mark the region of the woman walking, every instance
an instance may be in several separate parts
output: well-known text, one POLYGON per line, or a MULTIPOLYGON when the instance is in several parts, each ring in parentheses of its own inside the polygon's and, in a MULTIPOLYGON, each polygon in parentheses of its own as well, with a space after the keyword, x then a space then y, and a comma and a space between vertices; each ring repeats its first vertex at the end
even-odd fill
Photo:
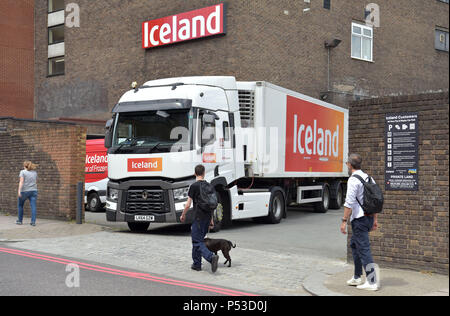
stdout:
POLYGON ((37 184, 37 171, 36 173, 37 165, 27 160, 24 164, 24 170, 21 171, 19 177, 20 179, 18 191, 18 219, 16 223, 18 225, 22 225, 23 221, 23 209, 25 201, 28 200, 30 201, 31 211, 31 225, 34 226, 36 225, 36 204, 38 195, 37 184))

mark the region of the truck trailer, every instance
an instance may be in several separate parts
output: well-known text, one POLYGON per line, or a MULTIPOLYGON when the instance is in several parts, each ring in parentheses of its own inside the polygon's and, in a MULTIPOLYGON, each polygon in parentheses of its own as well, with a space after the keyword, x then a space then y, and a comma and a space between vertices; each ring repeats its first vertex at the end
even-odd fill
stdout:
MULTIPOLYGON (((263 81, 239 82, 233 77, 182 77, 150 81, 125 93, 113 109, 113 119, 108 121, 106 127, 105 146, 108 150, 108 182, 106 206, 107 221, 126 222, 132 231, 146 231, 151 223, 179 223, 181 214, 186 204, 189 186, 195 181, 194 171, 195 165, 202 164, 206 167, 206 178, 216 189, 220 204, 214 214, 215 231, 232 224, 233 220, 251 218, 258 222, 277 224, 287 217, 287 208, 291 205, 312 204, 316 212, 324 213, 331 209, 338 209, 343 205, 347 174, 345 163, 348 155, 348 110, 263 81)), ((193 221, 191 210, 187 215, 187 222, 193 221)))

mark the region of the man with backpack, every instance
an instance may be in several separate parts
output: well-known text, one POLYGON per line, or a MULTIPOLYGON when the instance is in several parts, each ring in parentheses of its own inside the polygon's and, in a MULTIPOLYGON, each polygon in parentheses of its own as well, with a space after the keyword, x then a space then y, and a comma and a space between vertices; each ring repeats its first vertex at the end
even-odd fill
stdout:
POLYGON ((206 246, 204 242, 204 239, 208 232, 210 227, 214 226, 212 214, 217 205, 217 197, 214 189, 208 182, 204 180, 205 174, 205 167, 202 165, 198 165, 195 169, 196 182, 190 186, 188 194, 188 200, 180 219, 184 223, 186 219, 186 214, 191 207, 193 201, 194 206, 194 220, 191 227, 192 243, 193 247, 192 252, 193 264, 191 268, 196 271, 202 271, 202 257, 211 264, 211 268, 213 273, 217 271, 219 256, 211 252, 206 246))
POLYGON ((352 230, 352 235, 350 243, 354 260, 355 270, 353 278, 346 283, 350 286, 355 286, 359 289, 373 291, 379 291, 379 271, 378 266, 374 263, 370 248, 369 232, 377 230, 378 226, 378 213, 382 212, 383 198, 381 190, 372 178, 361 170, 362 160, 361 156, 357 154, 351 154, 347 162, 348 171, 350 177, 347 184, 347 191, 344 216, 342 220, 341 233, 346 234, 348 222, 351 222, 352 230), (366 272, 366 283, 362 282, 363 267, 366 272))

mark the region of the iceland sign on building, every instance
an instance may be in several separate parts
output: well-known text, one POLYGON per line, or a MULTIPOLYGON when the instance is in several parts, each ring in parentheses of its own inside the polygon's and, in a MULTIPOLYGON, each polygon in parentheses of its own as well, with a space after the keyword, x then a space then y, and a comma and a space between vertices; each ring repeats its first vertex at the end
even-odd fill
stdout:
POLYGON ((222 3, 217 5, 184 13, 145 22, 142 25, 142 47, 146 49, 191 40, 222 34, 226 34, 226 4, 222 3))

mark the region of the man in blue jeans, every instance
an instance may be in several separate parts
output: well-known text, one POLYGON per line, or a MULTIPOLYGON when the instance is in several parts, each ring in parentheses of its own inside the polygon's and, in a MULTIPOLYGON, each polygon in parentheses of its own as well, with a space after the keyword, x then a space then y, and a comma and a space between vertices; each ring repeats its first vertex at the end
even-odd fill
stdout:
POLYGON ((192 257, 194 262, 191 268, 196 271, 201 271, 202 267, 202 257, 211 264, 211 268, 213 273, 217 271, 219 256, 211 252, 206 246, 204 242, 204 239, 208 232, 210 227, 214 226, 214 224, 211 211, 206 212, 198 207, 197 203, 200 192, 200 182, 204 181, 205 173, 205 167, 202 165, 198 165, 195 169, 196 182, 189 187, 188 197, 189 197, 184 210, 180 218, 181 222, 185 222, 186 218, 186 214, 191 207, 193 201, 194 206, 194 220, 191 227, 192 243, 193 247, 192 252, 192 257))
POLYGON ((376 230, 378 227, 377 214, 369 216, 365 214, 360 204, 363 200, 364 190, 364 185, 353 175, 358 175, 367 181, 369 176, 361 170, 362 160, 361 156, 357 154, 351 154, 347 162, 348 171, 350 176, 347 185, 347 191, 344 216, 342 220, 341 232, 346 235, 347 224, 350 220, 352 229, 352 235, 350 244, 354 261, 355 270, 353 278, 347 282, 348 286, 355 286, 360 290, 378 291, 379 287, 380 275, 378 267, 373 260, 370 248, 369 232, 376 230), (364 284, 361 277, 363 274, 363 267, 366 272, 366 281, 364 284))

